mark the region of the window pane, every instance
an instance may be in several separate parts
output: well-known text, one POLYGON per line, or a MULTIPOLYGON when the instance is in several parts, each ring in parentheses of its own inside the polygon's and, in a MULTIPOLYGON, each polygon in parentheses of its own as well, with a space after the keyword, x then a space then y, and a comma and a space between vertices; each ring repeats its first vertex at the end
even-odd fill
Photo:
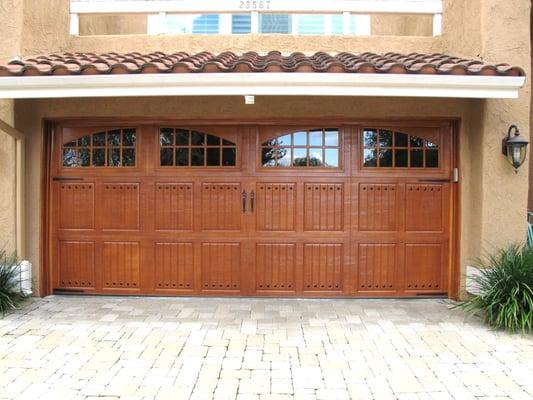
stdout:
POLYGON ((291 149, 289 148, 279 148, 277 152, 277 164, 282 167, 289 167, 291 164, 291 149))
POLYGON ((121 144, 121 131, 119 130, 113 130, 108 132, 108 145, 113 146, 117 146, 121 144))
POLYGON ((439 146, 435 143, 427 140, 424 142, 426 143, 426 147, 431 148, 436 148, 439 146))
POLYGON ((176 129, 176 145, 189 145, 189 132, 188 130, 180 129, 176 129))
POLYGON ((225 139, 222 139, 222 144, 225 145, 234 145, 236 144, 232 142, 225 139))
POLYGON ((426 167, 429 168, 438 168, 439 159, 438 150, 436 149, 432 149, 430 150, 426 150, 426 167))
POLYGON ((191 165, 194 166, 204 166, 204 149, 202 148, 194 148, 192 149, 191 150, 191 165))
POLYGON ((321 146, 323 145, 322 138, 322 130, 313 130, 309 132, 309 145, 312 146, 321 146))
POLYGON ((172 166, 173 164, 173 149, 171 148, 162 148, 160 151, 160 165, 163 166, 172 166))
POLYGON ((205 15, 201 15, 193 19, 192 32, 194 34, 217 34, 219 31, 219 14, 206 14, 205 15))
POLYGON ((323 165, 323 159, 322 148, 310 148, 309 151, 309 166, 314 167, 319 167, 323 165))
POLYGON ((305 131, 301 131, 299 132, 295 132, 293 135, 293 145, 296 146, 306 146, 307 144, 307 132, 305 131))
POLYGON ((292 33, 296 34, 309 35, 323 35, 325 32, 325 15, 303 14, 292 16, 297 19, 297 27, 298 31, 292 33))
POLYGON ((395 146, 398 147, 407 147, 408 145, 408 135, 400 132, 395 132, 395 146))
POLYGON ((78 140, 78 146, 83 147, 85 147, 90 146, 91 138, 91 137, 92 136, 88 135, 83 137, 79 139, 78 140))
POLYGON ((377 146, 377 130, 373 129, 365 129, 363 133, 363 142, 365 147, 373 147, 377 146))
POLYGON ((324 17, 329 18, 331 18, 331 32, 332 34, 337 35, 343 34, 343 20, 342 15, 327 15, 324 17))
POLYGON ((392 147, 392 132, 388 130, 380 130, 379 133, 379 143, 380 147, 392 147))
POLYGON ((90 165, 90 150, 88 149, 80 149, 79 152, 79 158, 80 166, 85 167, 91 166, 90 165))
MULTIPOLYGON (((189 152, 188 148, 176 148, 175 153, 175 159, 176 157, 175 165, 178 166, 189 166, 189 152)), ((202 164, 203 166, 203 161, 202 164)))
POLYGON ((222 162, 224 166, 235 166, 236 164, 236 149, 234 148, 223 148, 222 152, 223 162, 222 162))
POLYGON ((220 148, 208 148, 207 151, 207 166, 220 166, 220 148))
POLYGON ((124 146, 135 146, 136 142, 136 133, 135 129, 125 129, 123 133, 124 135, 124 146))
POLYGON ((68 167, 72 167, 77 165, 77 150, 68 148, 63 150, 63 166, 68 167))
POLYGON ((294 166, 301 167, 307 166, 307 149, 303 148, 294 148, 293 151, 293 161, 292 165, 294 166))
POLYGON ((291 16, 282 14, 267 14, 259 13, 259 33, 291 33, 291 16))
POLYGON ((339 131, 336 129, 326 129, 325 132, 325 146, 338 146, 339 144, 339 131))
POLYGON ((395 166, 398 167, 408 167, 408 150, 404 149, 400 150, 395 150, 395 166))
POLYGON ((324 166, 329 167, 335 168, 339 167, 339 150, 337 149, 325 149, 325 155, 324 166))
POLYGON ((423 147, 423 139, 417 137, 411 136, 410 139, 410 146, 413 147, 423 147))
POLYGON ((235 14, 233 15, 232 16, 232 33, 235 34, 243 34, 250 33, 251 31, 251 18, 250 14, 235 14))
POLYGON ((377 167, 377 150, 373 149, 365 149, 364 152, 364 158, 363 165, 366 167, 377 167))
POLYGON ((410 166, 415 168, 419 168, 423 167, 423 150, 411 150, 411 161, 410 166))
POLYGON ((93 149, 92 154, 92 165, 98 167, 105 166, 105 149, 93 149))
POLYGON ((205 141, 205 136, 203 133, 195 131, 192 131, 191 134, 191 145, 195 145, 196 146, 200 145, 204 145, 205 141))
POLYGON ((174 135, 173 133, 173 129, 169 128, 162 128, 160 131, 160 144, 163 145, 172 145, 173 143, 173 139, 174 135))
POLYGON ((270 147, 266 147, 262 148, 262 166, 265 167, 275 166, 275 160, 274 149, 270 147))
POLYGON ((392 167, 392 150, 388 149, 389 150, 385 150, 381 149, 379 153, 379 166, 382 167, 392 167))
POLYGON ((291 136, 292 135, 289 134, 285 135, 278 137, 274 140, 276 145, 283 146, 290 146, 291 144, 291 136))
POLYGON ((108 166, 120 166, 121 162, 120 161, 120 149, 114 148, 108 150, 108 166))
POLYGON ((208 133, 207 138, 207 145, 220 145, 220 138, 216 136, 210 135, 208 133))
POLYGON ((122 165, 125 166, 135 166, 135 149, 123 149, 122 160, 122 165))

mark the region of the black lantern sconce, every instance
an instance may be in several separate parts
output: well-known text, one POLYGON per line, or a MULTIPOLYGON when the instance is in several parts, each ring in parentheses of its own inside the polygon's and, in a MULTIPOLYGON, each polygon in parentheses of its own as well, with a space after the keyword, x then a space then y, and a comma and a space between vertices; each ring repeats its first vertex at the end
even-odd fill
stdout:
POLYGON ((512 124, 509 128, 507 136, 502 140, 502 152, 506 157, 508 161, 513 167, 516 173, 518 172, 518 168, 523 164, 526 158, 527 154, 527 147, 529 142, 521 136, 518 127, 512 124), (511 136, 512 132, 515 135, 511 136))

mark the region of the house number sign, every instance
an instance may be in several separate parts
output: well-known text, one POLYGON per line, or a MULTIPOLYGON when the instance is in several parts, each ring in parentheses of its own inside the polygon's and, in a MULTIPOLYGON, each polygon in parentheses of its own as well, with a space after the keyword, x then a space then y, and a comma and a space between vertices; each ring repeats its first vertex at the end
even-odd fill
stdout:
POLYGON ((270 10, 271 0, 239 0, 239 9, 244 10, 270 10))

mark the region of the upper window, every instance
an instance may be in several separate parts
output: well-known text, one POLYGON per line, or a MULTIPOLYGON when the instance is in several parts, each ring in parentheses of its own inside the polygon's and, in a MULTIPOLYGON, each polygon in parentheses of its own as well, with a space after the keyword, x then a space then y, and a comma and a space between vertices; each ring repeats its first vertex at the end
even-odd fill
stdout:
POLYGON ((231 167, 236 166, 237 151, 235 143, 220 137, 195 130, 165 127, 160 129, 160 166, 167 167, 171 166, 180 167, 231 167))
POLYGON ((439 147, 437 143, 419 137, 396 131, 385 129, 364 128, 362 135, 363 149, 363 167, 378 168, 439 168, 439 147))
POLYGON ((335 168, 339 168, 339 148, 340 136, 338 128, 302 130, 290 133, 287 133, 275 138, 265 141, 261 146, 261 162, 263 167, 278 167, 282 168, 295 167, 312 167, 335 168))
POLYGON ((114 129, 105 131, 101 131, 93 134, 84 136, 76 140, 63 144, 63 167, 134 167, 136 164, 136 143, 137 137, 135 128, 126 128, 124 129, 114 129))

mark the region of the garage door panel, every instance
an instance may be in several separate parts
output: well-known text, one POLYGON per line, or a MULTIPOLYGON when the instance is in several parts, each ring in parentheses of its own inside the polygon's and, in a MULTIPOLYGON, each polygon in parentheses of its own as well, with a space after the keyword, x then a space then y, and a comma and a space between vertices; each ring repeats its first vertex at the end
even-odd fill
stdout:
POLYGON ((343 244, 339 243, 305 243, 303 247, 304 251, 303 276, 303 291, 342 291, 343 287, 343 275, 344 263, 343 244))
POLYGON ((274 292, 285 291, 294 292, 296 288, 295 281, 296 251, 296 243, 257 243, 255 251, 256 291, 261 292, 274 292))
POLYGON ((166 230, 189 231, 193 229, 193 213, 194 185, 190 182, 181 182, 177 183, 155 183, 155 201, 154 208, 155 230, 166 230))
POLYGON ((102 262, 100 266, 103 279, 103 290, 110 289, 116 291, 138 291, 140 288, 140 242, 102 242, 102 262))
POLYGON ((447 191, 445 185, 439 184, 429 184, 418 183, 414 184, 406 184, 405 193, 405 227, 406 231, 415 232, 443 232, 444 228, 444 218, 443 207, 447 191))
POLYGON ((202 290, 207 291, 234 292, 239 292, 241 288, 241 268, 242 264, 241 243, 201 243, 201 268, 202 290))
POLYGON ((399 227, 399 215, 398 211, 399 195, 398 184, 368 183, 362 183, 358 185, 358 230, 363 231, 396 231, 399 227))
POLYGON ((78 182, 76 183, 62 183, 57 185, 59 193, 59 229, 80 229, 93 230, 95 227, 95 191, 93 182, 78 182))
POLYGON ((187 242, 173 243, 171 242, 159 242, 155 244, 154 286, 155 291, 194 291, 194 259, 193 242, 187 242))
POLYGON ((257 182, 256 187, 255 201, 256 203, 255 213, 256 217, 256 230, 261 231, 296 231, 296 202, 297 188, 296 183, 276 182, 257 182))
POLYGON ((394 243, 359 243, 357 251, 357 290, 361 292, 367 291, 374 292, 381 292, 385 291, 392 292, 396 291, 399 272, 397 245, 394 243))
POLYGON ((97 201, 97 213, 99 225, 103 230, 139 230, 140 226, 140 183, 126 183, 115 182, 111 183, 102 183, 98 189, 99 191, 97 201))
POLYGON ((59 274, 58 281, 58 286, 62 288, 75 288, 94 289, 96 284, 95 279, 95 243, 90 241, 67 241, 59 241, 59 261, 58 270, 59 274))
POLYGON ((304 231, 342 231, 344 228, 344 183, 314 183, 306 182, 304 185, 304 231))
POLYGON ((240 182, 204 182, 201 186, 201 226, 203 231, 241 231, 242 209, 242 187, 240 182))
POLYGON ((446 246, 441 243, 406 243, 405 249, 404 290, 409 291, 421 292, 428 291, 444 292, 445 288, 443 283, 444 279, 443 272, 443 264, 446 252, 446 246))

